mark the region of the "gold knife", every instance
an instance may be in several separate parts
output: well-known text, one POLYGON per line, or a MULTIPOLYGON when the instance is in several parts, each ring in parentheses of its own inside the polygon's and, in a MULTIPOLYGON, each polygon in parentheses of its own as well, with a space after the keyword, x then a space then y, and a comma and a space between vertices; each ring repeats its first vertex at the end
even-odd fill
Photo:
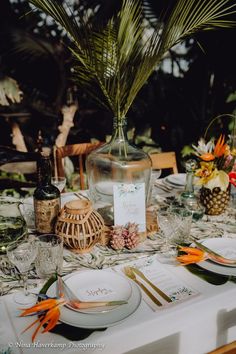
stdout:
POLYGON ((140 287, 153 302, 158 306, 162 306, 162 303, 146 288, 136 277, 134 273, 131 269, 130 267, 124 267, 124 272, 126 275, 127 276, 137 284, 140 286, 140 287))
POLYGON ((136 269, 137 268, 130 267, 131 270, 138 275, 147 283, 164 299, 168 302, 170 303, 172 302, 171 298, 160 289, 156 286, 147 278, 146 277, 140 270, 136 269))

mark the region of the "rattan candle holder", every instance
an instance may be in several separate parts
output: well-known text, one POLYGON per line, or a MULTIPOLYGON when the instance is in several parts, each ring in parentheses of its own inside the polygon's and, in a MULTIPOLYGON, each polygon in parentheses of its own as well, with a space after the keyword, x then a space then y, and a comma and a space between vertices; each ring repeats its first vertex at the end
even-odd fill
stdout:
POLYGON ((67 203, 65 205, 60 211, 56 225, 56 232, 59 236, 63 238, 64 244, 75 251, 79 253, 84 253, 89 252, 94 245, 99 242, 104 231, 104 223, 103 219, 99 213, 93 210, 91 202, 88 200, 82 199, 84 200, 74 200, 67 203))

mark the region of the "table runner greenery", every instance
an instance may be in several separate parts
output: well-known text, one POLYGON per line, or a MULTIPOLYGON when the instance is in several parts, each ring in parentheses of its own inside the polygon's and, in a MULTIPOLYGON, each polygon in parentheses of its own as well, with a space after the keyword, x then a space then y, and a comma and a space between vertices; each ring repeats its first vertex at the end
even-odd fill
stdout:
MULTIPOLYGON (((88 254, 78 254, 66 249, 65 248, 64 255, 63 274, 69 274, 82 268, 97 269, 101 269, 114 266, 120 264, 136 259, 148 256, 160 252, 160 247, 162 243, 162 239, 159 233, 155 233, 150 236, 136 248, 132 250, 128 250, 116 251, 107 246, 96 245, 88 254)), ((232 238, 236 237, 236 210, 232 208, 228 208, 225 213, 218 216, 210 216, 204 215, 203 219, 192 222, 191 234, 194 238, 198 239, 218 237, 228 237, 232 238)), ((9 261, 5 255, 0 255, 0 295, 4 295, 21 287, 19 280, 19 275, 16 269, 9 261)), ((191 265, 186 268, 197 275, 209 282, 216 285, 222 284, 230 279, 235 281, 234 277, 228 277, 214 274, 214 273, 204 270, 196 265, 191 265)), ((151 208, 155 210, 174 202, 174 198, 168 198, 160 197, 155 199, 155 203, 151 208)), ((33 266, 29 273, 29 278, 31 282, 39 284, 39 280, 33 266)))

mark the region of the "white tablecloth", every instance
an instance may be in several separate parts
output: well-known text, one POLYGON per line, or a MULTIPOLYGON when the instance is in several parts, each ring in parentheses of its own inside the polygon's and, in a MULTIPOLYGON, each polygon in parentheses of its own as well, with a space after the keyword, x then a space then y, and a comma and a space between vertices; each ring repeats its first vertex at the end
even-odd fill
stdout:
POLYGON ((187 354, 202 354, 216 347, 236 339, 236 284, 229 282, 219 286, 211 285, 195 276, 182 267, 166 265, 177 277, 181 278, 201 293, 196 298, 177 304, 170 308, 155 312, 143 301, 136 312, 120 324, 109 328, 102 332, 94 332, 85 340, 78 342, 72 342, 59 335, 50 333, 38 335, 34 344, 30 343, 33 328, 21 335, 22 330, 33 321, 32 318, 21 318, 17 317, 18 312, 17 307, 12 298, 12 294, 3 296, 0 301, 1 316, 0 325, 0 340, 1 346, 10 346, 13 353, 34 353, 39 351, 50 354, 55 352, 70 353, 77 353, 81 352, 114 354, 130 352, 134 353, 187 354))
MULTIPOLYGON (((19 312, 11 294, 0 297, 0 353, 6 348, 11 347, 11 353, 33 353, 42 352, 46 354, 55 352, 70 353, 101 353, 106 354, 131 353, 186 354, 203 354, 226 343, 236 340, 236 284, 229 281, 223 285, 216 286, 212 285, 189 272, 184 267, 168 264, 164 265, 178 277, 200 292, 200 295, 182 303, 177 304, 169 308, 154 312, 143 300, 135 313, 119 324, 109 328, 102 332, 95 331, 88 338, 78 342, 72 342, 59 335, 48 333, 38 335, 34 344, 31 343, 31 336, 34 330, 33 328, 21 335, 22 330, 32 322, 34 318, 18 318, 19 312)), ((195 237, 236 237, 235 230, 235 211, 231 210, 228 214, 219 217, 201 221, 194 225, 192 231, 195 237)), ((67 262, 67 273, 79 267, 91 265, 91 268, 100 268, 104 266, 113 266, 124 260, 129 261, 129 256, 137 257, 142 253, 123 255, 108 254, 107 248, 96 248, 93 254, 93 260, 90 255, 78 256, 66 255, 67 262)), ((158 244, 151 240, 145 246, 150 250, 153 244, 153 250, 158 244)), ((161 203, 162 198, 159 194, 156 199, 161 203)))

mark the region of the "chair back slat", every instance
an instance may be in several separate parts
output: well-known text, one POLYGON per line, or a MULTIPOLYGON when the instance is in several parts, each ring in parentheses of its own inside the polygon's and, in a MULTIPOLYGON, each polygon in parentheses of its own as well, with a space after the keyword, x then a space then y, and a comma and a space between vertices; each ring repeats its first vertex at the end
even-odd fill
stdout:
POLYGON ((215 350, 209 352, 206 354, 235 354, 236 352, 236 341, 229 343, 220 347, 215 349, 215 350))
POLYGON ((57 147, 56 146, 54 155, 55 161, 54 163, 55 167, 55 174, 56 174, 60 177, 65 177, 64 162, 64 158, 67 157, 78 156, 79 164, 80 185, 80 189, 85 189, 86 187, 85 181, 84 162, 86 158, 86 157, 90 152, 98 147, 104 143, 82 143, 78 144, 66 145, 61 147, 57 147))
POLYGON ((152 167, 154 170, 157 169, 171 169, 172 173, 178 173, 177 163, 176 159, 176 155, 175 152, 164 152, 160 153, 153 153, 149 155, 152 161, 152 167))

